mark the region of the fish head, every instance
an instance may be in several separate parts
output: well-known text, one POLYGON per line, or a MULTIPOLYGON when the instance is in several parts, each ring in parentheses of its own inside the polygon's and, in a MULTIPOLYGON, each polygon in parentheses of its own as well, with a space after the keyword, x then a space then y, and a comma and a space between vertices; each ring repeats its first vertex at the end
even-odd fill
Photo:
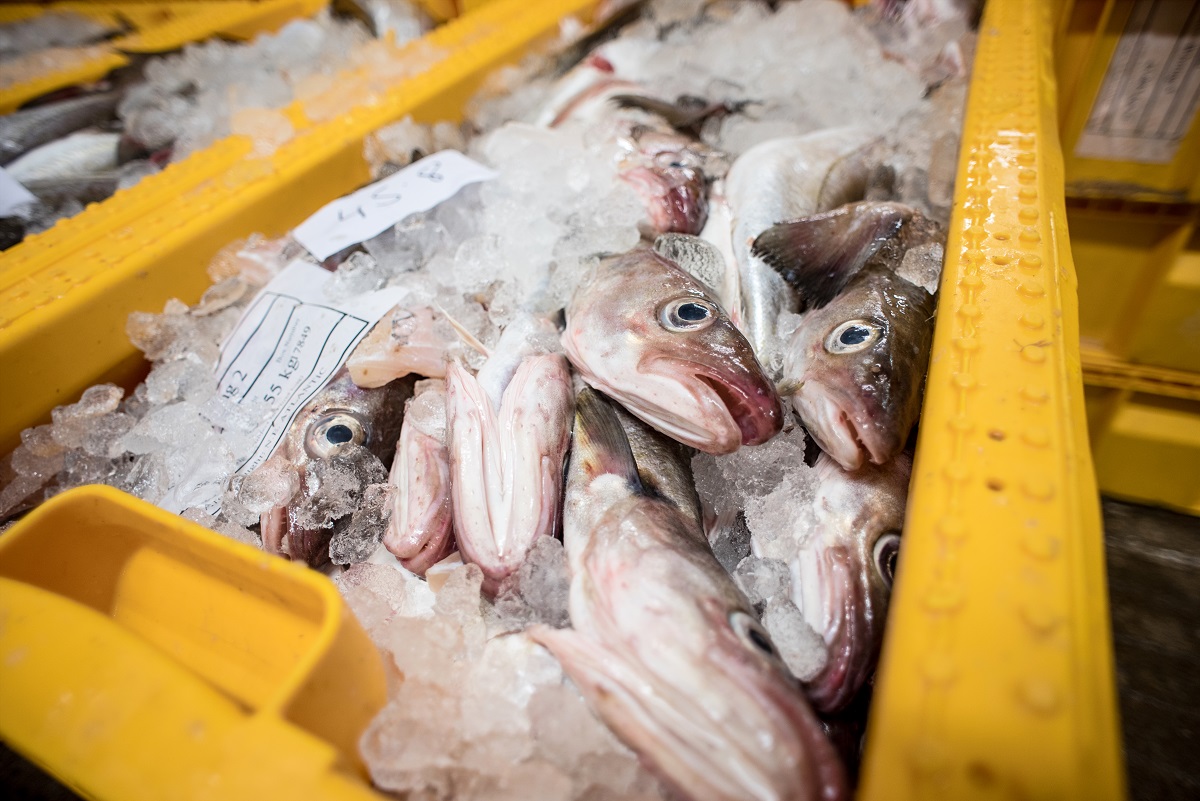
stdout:
POLYGON ((869 267, 859 272, 830 304, 806 313, 787 349, 784 366, 784 394, 791 394, 794 406, 814 440, 847 471, 859 468, 866 461, 882 465, 902 450, 919 413, 921 388, 928 363, 935 303, 931 294, 884 268, 869 267))
POLYGON ((626 135, 619 138, 624 154, 619 165, 619 175, 640 197, 649 215, 650 228, 655 233, 675 233, 698 234, 703 228, 708 215, 707 190, 711 165, 718 156, 703 144, 677 133, 633 124, 626 135))
POLYGON ((347 370, 343 369, 296 416, 275 454, 294 474, 297 491, 288 502, 262 515, 261 526, 264 547, 316 566, 328 560, 327 544, 334 530, 334 520, 313 525, 313 508, 327 489, 322 487, 323 467, 338 460, 343 468, 351 465, 363 475, 377 472, 379 464, 386 470, 393 459, 403 417, 404 402, 412 395, 413 380, 397 380, 376 388, 361 388, 354 384, 347 370))
POLYGON ((867 465, 855 472, 846 472, 826 454, 820 456, 815 466, 819 487, 814 507, 818 525, 792 564, 798 605, 807 623, 822 635, 829 650, 825 668, 805 683, 809 698, 820 713, 835 713, 850 704, 875 670, 883 638, 886 616, 899 555, 911 461, 904 452, 883 466, 867 465))
POLYGON ((811 708, 749 604, 714 557, 699 523, 667 498, 642 486, 629 441, 611 414, 606 422, 587 391, 580 393, 567 495, 565 540, 571 565, 570 609, 572 630, 534 629, 533 636, 553 652, 596 712, 681 798, 764 799, 836 797, 843 782, 841 767, 811 708))
POLYGON ((702 283, 649 249, 642 248, 604 260, 579 287, 568 309, 563 344, 568 357, 587 382, 618 400, 635 416, 676 440, 709 453, 729 453, 744 445, 762 444, 781 430, 783 419, 779 398, 746 340, 702 283))

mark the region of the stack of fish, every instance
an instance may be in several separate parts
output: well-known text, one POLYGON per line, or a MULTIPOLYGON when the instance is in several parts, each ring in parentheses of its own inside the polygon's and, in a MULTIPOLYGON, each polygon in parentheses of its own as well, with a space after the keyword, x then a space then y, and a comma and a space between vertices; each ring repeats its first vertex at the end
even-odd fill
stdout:
MULTIPOLYGON (((504 287, 488 286, 451 311, 424 255, 390 283, 425 287, 379 322, 332 381, 300 412, 275 454, 249 475, 230 477, 220 520, 192 510, 188 515, 282 555, 345 576, 348 595, 382 563, 424 586, 475 587, 495 615, 530 595, 529 574, 562 563, 566 610, 540 608, 505 629, 548 648, 595 713, 675 797, 690 799, 838 799, 850 793, 901 540, 913 437, 929 353, 943 240, 938 221, 894 197, 903 178, 886 168, 878 133, 854 125, 766 139, 732 154, 703 135, 713 124, 745 113, 744 100, 663 97, 640 80, 638 43, 619 39, 601 46, 555 82, 517 131, 534 144, 562 134, 587 142, 637 204, 635 241, 615 253, 599 253, 569 280, 564 304, 553 300, 554 274, 530 282, 538 297, 509 310, 504 287), (808 483, 803 524, 766 531, 747 494, 716 498, 696 490, 738 460, 757 453, 787 454, 772 467, 808 483), (481 325, 460 317, 481 307, 481 325)), ((189 360, 161 330, 192 331, 247 302, 228 288, 258 284, 296 252, 294 244, 257 243, 241 248, 213 273, 227 279, 195 311, 178 310, 130 329, 150 357, 189 360)), ((142 387, 118 409, 119 390, 103 410, 87 399, 60 412, 63 421, 123 413, 122 430, 93 451, 118 460, 135 451, 153 390, 142 387)), ((11 463, 53 465, 63 482, 62 435, 33 429, 11 463)), ((421 790, 391 752, 370 762, 375 780, 388 789, 421 790)), ((459 246, 449 215, 416 222, 424 249, 459 246)), ((339 255, 338 276, 370 276, 380 245, 367 242, 364 252, 339 255)), ((115 462, 105 479, 140 492, 153 469, 115 462)), ((390 625, 407 601, 384 602, 380 626, 390 625)), ((479 613, 479 597, 468 592, 456 615, 479 613)), ((363 748, 375 749, 388 724, 376 723, 363 748)), ((188 397, 187 383, 175 377, 168 400, 188 397)), ((203 332, 214 342, 223 334, 214 323, 203 332)), ((194 357, 201 380, 209 356, 194 357)), ((413 673, 407 686, 437 679, 413 673)))

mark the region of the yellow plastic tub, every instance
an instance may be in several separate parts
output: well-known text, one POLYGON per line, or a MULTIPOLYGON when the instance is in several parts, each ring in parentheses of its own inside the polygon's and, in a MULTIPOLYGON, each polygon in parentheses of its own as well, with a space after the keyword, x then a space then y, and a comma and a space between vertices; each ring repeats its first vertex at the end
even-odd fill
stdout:
POLYGON ((0 23, 21 21, 54 11, 68 11, 91 17, 105 23, 120 22, 131 27, 130 33, 101 44, 78 48, 76 57, 63 59, 59 66, 47 66, 11 87, 0 82, 0 114, 14 111, 26 102, 60 88, 99 80, 112 70, 128 63, 127 54, 167 52, 213 36, 242 39, 273 30, 298 17, 309 15, 328 4, 328 0, 175 0, 171 2, 76 0, 52 3, 16 3, 0 5, 0 23))
MULTIPOLYGON (((1125 793, 1115 695, 1099 508, 1084 416, 1074 270, 1067 236, 1054 80, 1052 7, 1034 0, 991 0, 983 18, 959 165, 957 191, 900 569, 872 712, 859 799, 1120 799, 1125 793)), ((590 11, 587 0, 497 0, 429 36, 438 53, 425 71, 382 91, 363 77, 343 84, 371 101, 330 123, 312 125, 271 160, 241 159, 248 146, 235 139, 184 163, 148 180, 152 192, 85 216, 94 236, 73 238, 55 229, 0 270, 0 374, 27 376, 17 393, 6 388, 2 432, 11 445, 16 432, 97 380, 137 368, 139 362, 122 333, 124 314, 133 309, 157 309, 170 294, 194 302, 206 284, 204 268, 215 249, 250 230, 281 233, 326 201, 368 179, 361 144, 368 130, 408 114, 425 121, 459 117, 464 101, 490 69, 518 57, 568 15, 590 11)), ((3 735, 61 777, 54 738, 15 731, 52 719, 62 693, 124 698, 131 689, 122 676, 46 669, 27 692, 32 710, 3 735)), ((168 530, 185 539, 213 537, 128 500, 113 521, 137 530, 168 530)), ((208 792, 169 770, 145 773, 148 795, 192 798, 208 792)), ((8 536, 32 543, 62 527, 41 525, 75 498, 71 494, 20 523, 8 536)), ((95 798, 137 798, 114 790, 90 763, 68 778, 95 798)), ((335 797, 327 783, 288 788, 291 798, 335 797)), ((63 629, 78 649, 92 636, 83 624, 63 629)), ((255 779, 213 771, 208 775, 239 789, 255 779)), ((251 765, 259 782, 271 783, 277 762, 251 765)), ((154 746, 149 750, 168 766, 180 749, 154 746)), ((72 749, 80 736, 74 720, 61 727, 72 749)), ((32 632, 16 633, 12 647, 20 648, 32 632)), ((252 798, 250 792, 230 790, 222 798, 252 798)), ((225 703, 202 684, 208 703, 225 703)), ((253 797, 284 795, 274 787, 253 797)), ((80 514, 66 527, 84 527, 80 514)))
POLYGON ((1066 0, 1062 3, 1057 55, 1066 179, 1071 194, 1167 201, 1200 200, 1200 93, 1200 68, 1193 63, 1198 32, 1191 3, 1148 0, 1066 0))

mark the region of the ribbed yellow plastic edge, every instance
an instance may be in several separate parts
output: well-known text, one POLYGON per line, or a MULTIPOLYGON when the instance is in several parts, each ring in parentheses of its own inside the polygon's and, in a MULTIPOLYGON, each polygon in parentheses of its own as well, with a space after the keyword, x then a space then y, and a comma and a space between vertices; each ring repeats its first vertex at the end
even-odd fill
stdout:
POLYGON ((292 19, 313 14, 327 4, 328 0, 178 0, 172 2, 85 2, 77 0, 50 4, 19 4, 3 10, 0 22, 10 22, 29 18, 48 11, 71 11, 104 21, 124 20, 135 28, 134 32, 101 45, 78 49, 81 59, 62 69, 54 69, 26 82, 0 90, 0 113, 9 113, 29 101, 60 88, 97 81, 113 70, 128 63, 125 53, 152 53, 176 50, 186 44, 219 35, 235 38, 250 38, 264 31, 274 30, 292 19))
POLYGON ((1125 796, 1099 509, 1085 425, 1079 358, 1075 277, 1065 227, 1062 156, 1058 138, 1049 6, 1034 0, 990 0, 982 21, 966 120, 937 324, 901 559, 870 722, 860 798, 869 801, 917 799, 1116 799, 1125 796))

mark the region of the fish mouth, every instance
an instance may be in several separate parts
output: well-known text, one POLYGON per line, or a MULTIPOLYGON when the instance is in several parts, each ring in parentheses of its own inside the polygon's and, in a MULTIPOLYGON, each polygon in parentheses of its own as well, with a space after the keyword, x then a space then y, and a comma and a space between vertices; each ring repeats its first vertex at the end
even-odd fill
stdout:
POLYGON ((834 713, 846 707, 856 696, 869 674, 877 649, 877 639, 871 630, 872 609, 867 589, 858 579, 852 554, 843 547, 808 553, 810 558, 801 557, 801 583, 814 583, 823 590, 818 595, 805 598, 798 604, 806 621, 822 635, 828 650, 828 659, 820 672, 805 682, 805 690, 814 707, 821 713, 834 713))
POLYGON ((649 216, 651 225, 656 233, 672 233, 697 234, 702 230, 707 219, 707 203, 703 188, 703 177, 675 174, 681 172, 643 167, 635 167, 621 173, 621 178, 631 186, 642 200, 649 216))
POLYGON ((844 469, 850 471, 858 469, 868 460, 879 465, 885 464, 897 449, 883 437, 876 426, 870 423, 868 411, 845 396, 815 381, 805 380, 792 396, 793 405, 808 431, 820 447, 844 469))
POLYGON ((781 430, 783 424, 781 404, 777 395, 768 385, 759 386, 753 383, 745 385, 702 373, 696 375, 696 379, 710 388, 724 406, 728 416, 741 433, 741 445, 759 445, 769 440, 781 430))

